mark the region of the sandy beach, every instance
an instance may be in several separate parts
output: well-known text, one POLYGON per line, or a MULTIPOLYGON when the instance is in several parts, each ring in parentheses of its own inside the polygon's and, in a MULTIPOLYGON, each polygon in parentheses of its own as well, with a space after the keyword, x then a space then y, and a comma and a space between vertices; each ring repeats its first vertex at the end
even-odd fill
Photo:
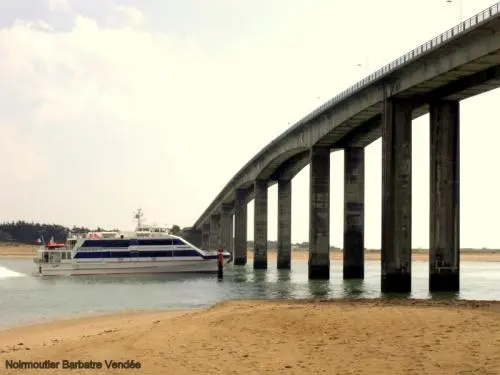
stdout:
MULTIPOLYGON (((463 249, 461 255, 461 261, 500 262, 500 250, 483 250, 463 249)), ((16 246, 0 245, 0 257, 17 257, 21 258, 34 256, 35 252, 35 246, 24 245, 16 246)), ((299 262, 307 262, 308 258, 308 251, 295 249, 292 254, 292 260, 299 262)), ((428 261, 428 253, 424 250, 415 250, 412 255, 412 259, 415 261, 428 261)), ((380 260, 380 251, 368 250, 365 253, 365 260, 380 260)), ((333 260, 343 260, 343 253, 337 250, 330 253, 330 258, 333 260)), ((268 252, 268 258, 269 262, 276 262, 277 254, 276 249, 270 249, 268 252)), ((253 259, 253 253, 250 249, 248 252, 248 258, 249 260, 253 259)))
POLYGON ((162 375, 221 374, 405 374, 500 374, 500 302, 461 302, 362 300, 355 301, 332 300, 324 301, 228 301, 208 309, 187 311, 141 312, 90 317, 9 329, 0 332, 0 361, 3 367, 6 360, 19 361, 57 361, 60 369, 42 370, 21 370, 3 369, 2 374, 48 373, 63 374, 62 361, 102 361, 104 368, 95 370, 71 370, 72 374, 94 374, 127 373, 132 371, 106 369, 105 360, 140 362, 141 368, 133 373, 162 375))
POLYGON ((23 245, 16 246, 12 245, 6 245, 0 244, 0 257, 31 257, 35 255, 36 248, 35 246, 23 245))

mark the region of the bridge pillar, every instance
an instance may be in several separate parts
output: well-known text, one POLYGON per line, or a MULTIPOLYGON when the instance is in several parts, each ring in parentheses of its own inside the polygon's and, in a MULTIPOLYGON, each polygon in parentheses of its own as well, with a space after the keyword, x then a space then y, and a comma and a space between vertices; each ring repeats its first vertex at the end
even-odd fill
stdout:
POLYGON ((330 266, 329 223, 330 191, 330 147, 312 147, 310 151, 310 196, 309 241, 309 279, 329 279, 330 273, 330 266))
POLYGON ((382 208, 382 238, 381 261, 382 265, 381 282, 381 290, 385 293, 407 293, 411 291, 411 229, 412 203, 411 196, 412 114, 412 103, 407 101, 391 99, 385 99, 384 104, 382 126, 382 157, 383 161, 382 176, 383 182, 382 193, 383 197, 382 208))
POLYGON ((268 205, 268 184, 266 180, 256 180, 254 183, 254 190, 255 194, 254 203, 254 261, 253 265, 254 269, 267 269, 267 227, 268 205))
POLYGON ((199 248, 202 248, 202 231, 192 228, 186 229, 185 227, 182 231, 182 237, 187 241, 195 246, 199 248))
POLYGON ((364 279, 364 159, 364 148, 355 148, 347 147, 344 153, 344 235, 343 266, 343 279, 364 279))
POLYGON ((204 250, 208 250, 209 248, 210 227, 210 223, 209 222, 202 224, 202 241, 201 248, 204 250))
POLYGON ((219 236, 220 220, 220 216, 219 214, 215 214, 210 216, 210 227, 209 246, 209 250, 217 250, 219 247, 219 236))
POLYGON ((459 195, 459 103, 455 101, 442 101, 430 104, 430 239, 429 270, 429 291, 459 291, 460 279, 459 211, 460 200, 459 195))
POLYGON ((246 265, 247 261, 247 209, 246 196, 247 194, 246 189, 237 189, 235 193, 235 229, 234 252, 234 265, 246 265))
POLYGON ((229 253, 233 253, 232 239, 233 237, 233 226, 232 209, 231 205, 223 204, 221 208, 220 236, 220 244, 223 249, 229 253))
POLYGON ((278 180, 278 218, 277 253, 277 269, 291 269, 291 191, 292 187, 291 180, 278 180))

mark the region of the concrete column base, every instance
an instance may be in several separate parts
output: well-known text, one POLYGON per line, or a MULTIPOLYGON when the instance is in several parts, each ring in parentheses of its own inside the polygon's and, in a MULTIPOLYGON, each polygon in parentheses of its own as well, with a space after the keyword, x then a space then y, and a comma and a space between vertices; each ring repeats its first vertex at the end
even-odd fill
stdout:
POLYGON ((291 260, 289 257, 285 259, 278 259, 277 262, 277 269, 291 269, 291 260))
POLYGON ((316 265, 309 263, 309 272, 308 276, 310 280, 329 280, 330 278, 330 269, 329 265, 316 265))
POLYGON ((267 269, 267 259, 254 259, 253 265, 253 269, 267 269))
POLYGON ((364 265, 357 265, 359 266, 351 265, 344 265, 343 268, 343 279, 364 279, 364 265))
POLYGON ((444 272, 442 271, 438 273, 431 273, 429 276, 429 292, 458 292, 460 289, 460 275, 458 271, 444 272))
POLYGON ((411 293, 411 273, 405 272, 399 273, 387 273, 382 275, 381 282, 381 289, 382 293, 411 293))
POLYGON ((248 260, 244 257, 235 257, 233 263, 235 265, 242 265, 242 266, 246 265, 247 261, 248 260))

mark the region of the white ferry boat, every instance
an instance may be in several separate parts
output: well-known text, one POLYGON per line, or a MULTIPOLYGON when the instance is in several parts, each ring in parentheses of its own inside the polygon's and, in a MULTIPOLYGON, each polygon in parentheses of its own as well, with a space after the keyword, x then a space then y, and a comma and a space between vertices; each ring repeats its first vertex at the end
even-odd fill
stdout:
MULTIPOLYGON (((65 243, 57 243, 52 240, 38 248, 34 260, 36 267, 35 274, 43 276, 60 276, 127 274, 189 273, 216 273, 218 269, 218 261, 219 253, 217 249, 206 251, 200 249, 178 236, 168 234, 167 227, 145 226, 139 224, 135 232, 131 233, 117 232, 94 232, 83 235, 70 235, 65 243)), ((223 251, 222 256, 225 263, 230 257, 230 253, 223 251)))

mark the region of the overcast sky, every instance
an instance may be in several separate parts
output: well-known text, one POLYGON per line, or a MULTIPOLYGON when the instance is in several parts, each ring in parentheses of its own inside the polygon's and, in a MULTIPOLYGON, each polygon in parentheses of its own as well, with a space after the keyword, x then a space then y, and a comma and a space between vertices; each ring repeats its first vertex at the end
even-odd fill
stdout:
MULTIPOLYGON (((3 168, 0 201, 0 220, 21 219, 75 225, 133 228, 132 212, 142 206, 148 222, 191 226, 229 179, 259 150, 305 114, 372 71, 459 22, 460 5, 442 0, 384 0, 374 1, 294 0, 147 0, 0 0, 0 158, 3 168)), ((498 106, 500 95, 498 90, 461 102, 461 246, 466 247, 500 247, 498 213, 500 209, 498 167, 498 106)), ((429 136, 428 115, 413 122, 413 247, 428 247, 429 136)), ((380 248, 381 186, 381 140, 366 148, 366 247, 380 248)), ((343 220, 343 152, 332 153, 331 174, 331 245, 342 246, 343 220)), ((293 181, 293 241, 308 241, 308 196, 309 170, 307 166, 293 181)), ((269 190, 269 239, 276 239, 277 187, 269 190)), ((463 0, 462 17, 468 17, 494 3, 486 0, 463 0)), ((253 203, 249 203, 248 238, 253 239, 253 203)))

